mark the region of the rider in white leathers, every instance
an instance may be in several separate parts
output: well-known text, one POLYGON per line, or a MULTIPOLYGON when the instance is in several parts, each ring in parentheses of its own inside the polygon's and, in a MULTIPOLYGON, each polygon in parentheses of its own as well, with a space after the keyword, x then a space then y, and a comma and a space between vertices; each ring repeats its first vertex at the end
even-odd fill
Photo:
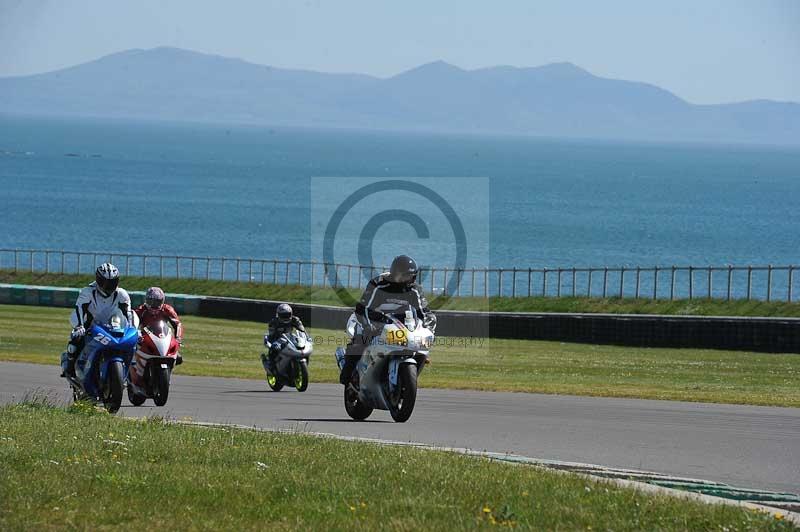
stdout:
POLYGON ((119 287, 119 271, 113 264, 105 263, 96 269, 96 280, 88 286, 82 289, 76 301, 75 307, 70 316, 72 330, 65 354, 68 358, 67 372, 74 377, 75 362, 84 344, 84 338, 86 331, 94 321, 106 322, 117 309, 121 310, 131 324, 135 326, 138 320, 131 307, 130 295, 123 289, 119 287))

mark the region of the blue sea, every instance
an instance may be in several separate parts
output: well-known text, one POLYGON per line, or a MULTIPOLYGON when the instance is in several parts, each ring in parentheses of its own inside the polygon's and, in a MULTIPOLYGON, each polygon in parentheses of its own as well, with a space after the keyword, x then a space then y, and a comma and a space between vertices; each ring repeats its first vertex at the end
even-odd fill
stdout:
MULTIPOLYGON (((481 250, 469 266, 538 267, 800 263, 800 151, 782 148, 711 145, 677 145, 330 130, 0 117, 0 248, 39 248, 298 259, 316 256, 314 235, 322 232, 312 213, 325 199, 315 188, 315 177, 340 178, 343 191, 356 186, 351 178, 400 178, 447 185, 467 222, 486 228, 470 235, 471 250, 481 250)), ((447 264, 453 247, 397 237, 405 229, 396 228, 375 241, 375 258, 380 262, 409 248, 427 264, 447 264)), ((358 261, 354 250, 340 261, 358 261)), ((414 211, 407 199, 397 206, 414 211)))

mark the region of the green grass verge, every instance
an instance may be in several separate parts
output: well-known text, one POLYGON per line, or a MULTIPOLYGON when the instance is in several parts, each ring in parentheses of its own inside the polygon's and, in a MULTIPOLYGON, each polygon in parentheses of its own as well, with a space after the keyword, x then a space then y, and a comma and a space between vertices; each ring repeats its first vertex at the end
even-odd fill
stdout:
MULTIPOLYGON (((438 338, 439 343, 432 351, 432 364, 421 374, 420 385, 424 387, 585 395, 800 407, 800 356, 792 354, 772 354, 710 350, 620 347, 519 340, 477 339, 470 346, 456 338, 438 338)), ((186 342, 183 352, 186 362, 176 370, 182 374, 263 379, 263 372, 258 357, 263 348, 262 341, 265 325, 260 323, 185 316, 186 342)), ((57 364, 67 338, 69 309, 26 306, 0 305, 0 360, 57 364)), ((343 332, 310 328, 317 341, 310 365, 312 387, 314 382, 337 382, 338 372, 333 355, 336 345, 343 345, 345 340, 343 332)))
POLYGON ((225 530, 259 529, 282 530, 454 530, 499 527, 553 530, 789 530, 793 527, 780 517, 724 505, 710 505, 661 495, 655 496, 576 476, 438 451, 391 447, 297 434, 267 433, 229 428, 215 429, 169 424, 156 419, 137 421, 111 416, 81 403, 62 409, 34 402, 0 408, 0 530, 84 529, 202 529, 225 530), (343 463, 354 464, 344 474, 343 463))
MULTIPOLYGON (((560 298, 524 297, 520 298, 498 297, 487 298, 455 297, 448 300, 442 308, 456 310, 473 310, 513 312, 570 312, 685 315, 754 316, 777 316, 800 317, 800 303, 774 302, 737 300, 731 301, 699 299, 671 301, 625 298, 560 298)), ((334 291, 317 287, 272 285, 240 282, 124 277, 123 286, 131 290, 143 290, 153 285, 160 285, 166 292, 274 300, 317 304, 342 305, 334 291)), ((94 280, 93 276, 29 273, 0 270, 0 282, 6 283, 77 287, 84 286, 94 280)), ((350 290, 354 298, 360 297, 360 290, 350 290)))

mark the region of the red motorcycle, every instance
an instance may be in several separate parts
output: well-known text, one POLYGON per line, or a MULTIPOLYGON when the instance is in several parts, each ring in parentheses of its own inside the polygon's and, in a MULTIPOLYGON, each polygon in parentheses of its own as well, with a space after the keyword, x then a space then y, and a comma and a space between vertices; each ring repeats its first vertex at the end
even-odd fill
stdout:
POLYGON ((172 371, 175 366, 182 363, 182 358, 179 353, 180 345, 176 339, 172 330, 166 321, 161 320, 142 328, 141 333, 141 339, 131 363, 128 375, 127 390, 129 400, 135 407, 143 404, 147 398, 152 398, 156 406, 163 406, 167 402, 172 371))

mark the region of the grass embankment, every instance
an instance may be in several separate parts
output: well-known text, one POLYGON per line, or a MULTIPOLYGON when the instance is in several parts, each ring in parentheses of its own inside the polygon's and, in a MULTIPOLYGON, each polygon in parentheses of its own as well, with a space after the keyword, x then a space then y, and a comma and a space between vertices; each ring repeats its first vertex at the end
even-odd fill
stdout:
MULTIPOLYGON (((774 302, 737 300, 731 301, 700 299, 671 301, 625 298, 592 298, 492 297, 487 299, 478 297, 453 297, 441 308, 455 310, 473 310, 513 312, 566 312, 730 316, 777 316, 800 317, 800 303, 774 302)), ((161 286, 166 292, 247 298, 333 305, 342 306, 335 292, 329 288, 273 285, 241 282, 125 277, 122 284, 128 290, 144 290, 153 285, 161 286)), ((78 287, 84 286, 95 279, 90 275, 25 273, 0 270, 0 282, 7 283, 78 287)), ((355 300, 360 297, 360 290, 350 290, 355 300)))
POLYGON ((168 424, 156 419, 136 421, 111 416, 79 403, 65 410, 33 403, 0 407, 0 530, 63 529, 234 529, 441 530, 505 527, 542 529, 667 530, 790 530, 793 526, 776 516, 724 505, 710 505, 664 496, 654 496, 575 476, 436 451, 391 447, 295 434, 264 433, 237 429, 214 429, 168 424), (355 464, 344 473, 344 463, 355 464))
MULTIPOLYGON (((468 344, 456 338, 439 338, 432 352, 432 363, 420 377, 421 387, 551 393, 800 407, 800 356, 791 354, 771 354, 709 350, 617 347, 520 340, 474 339, 468 344)), ((263 379, 263 372, 258 356, 263 349, 262 340, 265 324, 185 316, 186 344, 182 351, 187 362, 176 370, 182 374, 263 379)), ((0 305, 0 359, 56 365, 67 338, 69 309, 26 306, 0 305)), ((342 331, 309 328, 317 343, 310 364, 312 387, 314 382, 338 382, 338 373, 333 354, 336 346, 345 344, 342 331)))

